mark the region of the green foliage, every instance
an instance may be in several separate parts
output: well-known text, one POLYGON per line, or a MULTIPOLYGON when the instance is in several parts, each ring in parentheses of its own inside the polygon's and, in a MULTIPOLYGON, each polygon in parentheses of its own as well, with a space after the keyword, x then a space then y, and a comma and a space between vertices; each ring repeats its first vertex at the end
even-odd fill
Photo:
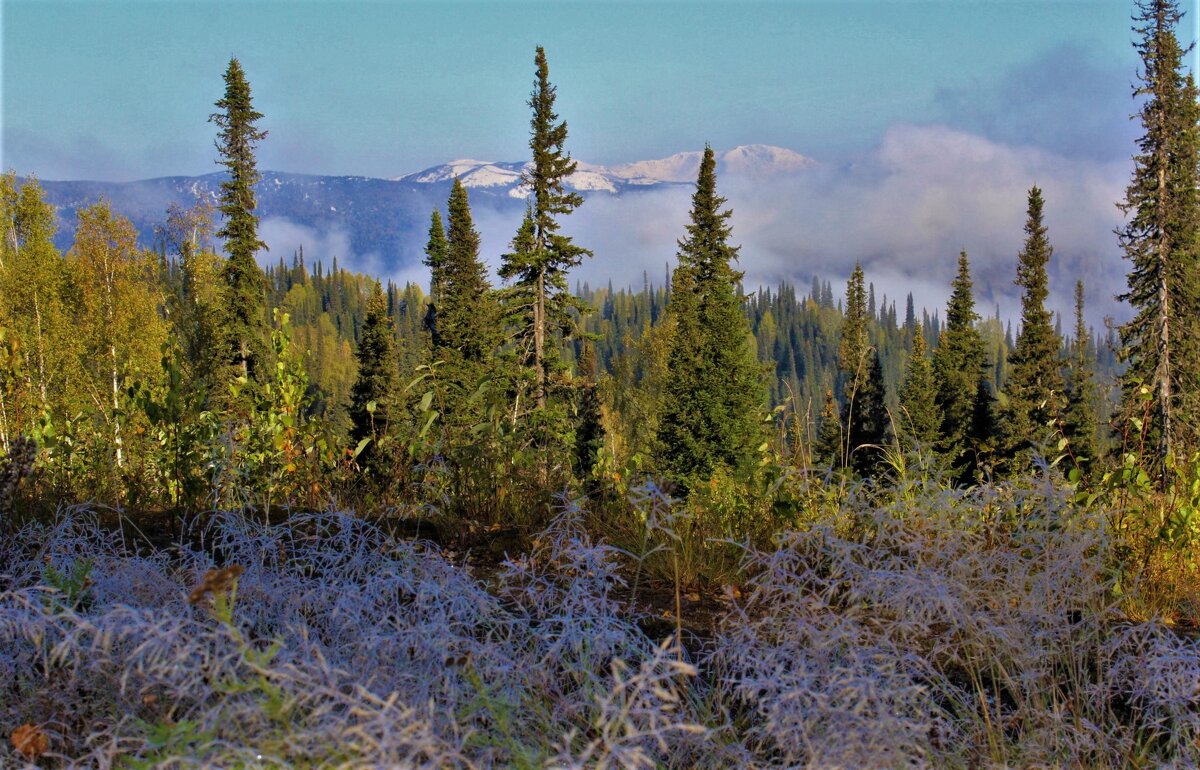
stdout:
POLYGON ((536 77, 529 104, 532 111, 530 143, 532 161, 521 177, 530 190, 530 204, 525 218, 512 242, 512 251, 503 255, 500 277, 513 283, 503 294, 503 308, 520 365, 527 370, 527 383, 522 380, 516 397, 529 388, 533 408, 542 413, 533 419, 530 426, 539 436, 539 443, 548 447, 555 435, 563 435, 565 414, 561 405, 547 413, 552 377, 563 371, 559 342, 574 336, 578 316, 588 309, 568 290, 566 273, 592 253, 560 233, 560 217, 570 214, 583 200, 579 193, 565 191, 564 181, 578 166, 564 147, 567 136, 567 122, 559 122, 554 109, 557 88, 550 84, 547 59, 540 45, 535 54, 536 77))
MULTIPOLYGON (((1117 233, 1129 264, 1128 291, 1119 298, 1130 303, 1136 315, 1121 327, 1121 340, 1129 365, 1122 379, 1124 396, 1122 420, 1126 422, 1141 414, 1140 389, 1144 383, 1153 386, 1149 431, 1160 461, 1200 442, 1200 249, 1200 105, 1195 81, 1184 60, 1186 50, 1179 42, 1174 31, 1183 14, 1174 0, 1141 0, 1135 16, 1141 83, 1134 96, 1144 96, 1139 115, 1145 132, 1139 141, 1132 177, 1121 206, 1130 219, 1117 233)), ((1165 483, 1164 464, 1153 462, 1165 483)))
POLYGON ((879 356, 869 343, 867 322, 868 316, 864 274, 860 264, 856 264, 847 286, 846 306, 838 354, 839 368, 846 377, 847 384, 840 416, 843 434, 839 465, 852 468, 862 476, 875 476, 879 470, 883 450, 889 442, 891 430, 885 403, 886 396, 879 356))
POLYGON ((1075 287, 1075 331, 1067 364, 1067 406, 1063 421, 1063 432, 1068 440, 1072 459, 1082 475, 1087 476, 1100 459, 1100 450, 1097 435, 1096 405, 1097 395, 1093 370, 1094 364, 1088 348, 1089 334, 1084 318, 1084 285, 1081 279, 1075 287))
POLYGON ((87 590, 92 586, 91 576, 95 563, 93 559, 81 557, 73 560, 66 569, 60 570, 49 564, 45 565, 42 574, 42 579, 45 585, 57 592, 48 598, 49 605, 57 611, 78 611, 85 602, 87 590))
POLYGON ((1034 452, 1047 438, 1047 426, 1061 419, 1063 386, 1059 356, 1061 343, 1052 323, 1052 312, 1045 307, 1048 290, 1047 266, 1053 252, 1043 220, 1044 203, 1040 189, 1035 186, 1029 190, 1024 246, 1018 257, 1016 284, 1022 288, 1022 307, 1021 326, 1014 349, 1009 354, 1010 374, 1004 390, 1007 400, 1001 412, 1002 457, 1010 474, 1028 473, 1034 452))
POLYGON ((927 452, 932 450, 939 434, 941 423, 937 405, 937 386, 930 359, 927 355, 923 329, 918 323, 915 328, 912 352, 900 395, 900 430, 901 445, 905 451, 922 450, 927 452))
POLYGON ((709 479, 718 468, 738 468, 746 463, 764 437, 761 415, 765 400, 762 376, 746 319, 741 310, 740 273, 731 266, 737 258, 737 248, 729 243, 731 210, 720 210, 726 200, 716 194, 715 155, 707 146, 700 167, 686 239, 680 240, 668 314, 673 326, 665 392, 665 411, 659 425, 657 467, 686 486, 709 479))
MULTIPOLYGON (((255 126, 262 114, 253 109, 250 86, 238 60, 232 57, 225 73, 226 95, 215 103, 219 110, 208 119, 219 127, 217 147, 229 178, 221 183, 220 210, 226 220, 217 235, 225 239, 224 248, 229 257, 223 268, 224 294, 222 309, 222 334, 226 342, 228 362, 233 368, 230 379, 238 377, 254 382, 265 376, 268 365, 266 345, 265 277, 254 256, 267 245, 258 238, 254 186, 260 178, 255 159, 254 146, 268 134, 255 126)), ((248 398, 250 392, 244 385, 237 390, 248 398)))
POLYGON ((398 371, 391 325, 387 312, 386 298, 377 282, 368 300, 357 353, 358 374, 350 395, 351 443, 370 442, 360 451, 361 463, 374 476, 385 474, 391 464, 380 440, 388 434, 393 415, 397 408, 398 371))
POLYGON ((933 370, 938 389, 936 403, 942 418, 938 448, 965 484, 977 478, 985 448, 979 443, 986 435, 989 403, 986 380, 986 357, 981 336, 974 323, 977 319, 968 256, 964 250, 958 258, 958 271, 952 285, 952 293, 947 307, 946 324, 933 358, 933 370))

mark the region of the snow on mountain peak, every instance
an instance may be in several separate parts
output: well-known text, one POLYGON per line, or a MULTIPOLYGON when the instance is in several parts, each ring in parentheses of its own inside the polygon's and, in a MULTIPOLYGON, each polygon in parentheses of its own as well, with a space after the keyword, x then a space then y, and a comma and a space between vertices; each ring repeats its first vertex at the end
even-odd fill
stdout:
MULTIPOLYGON (((579 191, 601 191, 616 193, 622 187, 691 183, 695 181, 702 156, 701 151, 685 151, 660 159, 639 161, 611 166, 604 166, 579 162, 577 172, 567 179, 567 188, 579 191)), ((437 183, 459 178, 467 188, 508 188, 509 196, 524 197, 529 193, 520 183, 521 172, 529 163, 515 162, 504 163, 469 159, 460 159, 399 178, 404 181, 420 183, 437 183)), ((759 144, 750 144, 717 153, 718 172, 759 177, 803 171, 816 165, 815 160, 785 148, 759 144)))

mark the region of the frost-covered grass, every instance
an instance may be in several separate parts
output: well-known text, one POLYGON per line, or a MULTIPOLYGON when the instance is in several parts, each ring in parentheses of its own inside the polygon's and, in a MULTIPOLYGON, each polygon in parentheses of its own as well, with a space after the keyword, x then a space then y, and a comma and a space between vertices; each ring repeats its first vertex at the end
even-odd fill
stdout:
POLYGON ((880 503, 851 498, 833 522, 779 535, 773 546, 746 552, 742 591, 704 649, 685 651, 647 639, 626 602, 636 559, 589 536, 579 504, 566 501, 529 553, 513 558, 486 582, 430 544, 395 539, 348 513, 303 514, 269 527, 237 514, 213 515, 193 547, 137 554, 83 509, 66 510, 54 526, 28 525, 0 546, 0 768, 25 763, 8 739, 13 730, 30 723, 49 738, 39 767, 630 767, 1190 767, 1200 765, 1200 642, 1155 623, 1130 623, 1117 610, 1104 517, 1074 510, 1052 486, 966 491, 908 487, 880 503), (188 597, 211 569, 231 564, 243 568, 234 588, 188 597))

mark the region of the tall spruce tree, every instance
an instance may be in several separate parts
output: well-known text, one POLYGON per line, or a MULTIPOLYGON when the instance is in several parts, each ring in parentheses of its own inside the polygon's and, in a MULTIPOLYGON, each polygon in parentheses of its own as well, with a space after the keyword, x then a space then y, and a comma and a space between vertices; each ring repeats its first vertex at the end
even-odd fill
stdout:
POLYGON ((901 416, 900 420, 902 445, 906 451, 917 450, 927 452, 932 451, 938 438, 941 425, 937 404, 937 387, 931 362, 927 354, 923 328, 918 322, 914 326, 912 341, 913 349, 899 396, 901 416))
POLYGON ((523 173, 522 181, 530 189, 530 203, 525 220, 513 241, 513 252, 504 255, 499 275, 506 280, 515 279, 515 285, 506 293, 508 318, 517 324, 516 336, 525 364, 533 370, 533 401, 537 410, 546 410, 549 374, 560 368, 559 339, 570 335, 576 323, 572 312, 587 309, 568 291, 567 272, 593 253, 573 243, 570 237, 560 234, 559 218, 569 214, 584 201, 578 193, 566 191, 564 182, 578 167, 564 147, 568 132, 567 125, 554 111, 556 88, 550 83, 548 65, 544 50, 539 45, 535 55, 536 77, 528 106, 532 109, 530 146, 533 160, 523 173))
POLYGON ((1064 422, 1064 432, 1069 441, 1070 450, 1075 462, 1086 477, 1098 458, 1097 423, 1095 409, 1096 386, 1094 378, 1094 363, 1089 353, 1090 334, 1084 318, 1084 281, 1078 281, 1075 290, 1075 329, 1067 367, 1067 406, 1064 422))
POLYGON ((1118 232, 1120 243, 1131 264, 1127 291, 1120 298, 1131 303, 1136 315, 1121 328, 1121 339, 1129 364, 1123 379, 1125 425, 1144 412, 1137 391, 1144 385, 1151 390, 1149 432, 1158 460, 1179 454, 1182 446, 1197 444, 1200 427, 1200 223, 1200 131, 1200 108, 1193 74, 1185 70, 1184 57, 1192 48, 1181 46, 1174 30, 1183 15, 1174 0, 1141 0, 1135 20, 1140 41, 1134 44, 1142 60, 1141 83, 1133 95, 1146 97, 1139 114, 1145 133, 1139 140, 1133 174, 1122 208, 1131 218, 1118 232))
POLYGON ((423 324, 431 336, 432 348, 437 349, 443 345, 438 326, 438 310, 445 290, 446 276, 447 248, 446 234, 439 211, 435 208, 432 213, 427 244, 425 250, 426 257, 423 262, 431 271, 430 295, 423 324))
POLYGON ((952 293, 948 304, 945 325, 933 358, 933 367, 937 388, 936 404, 941 416, 939 451, 955 471, 959 482, 968 483, 975 479, 981 464, 981 435, 986 429, 982 424, 984 403, 981 399, 981 388, 986 389, 987 363, 984 342, 974 323, 980 318, 976 312, 968 254, 962 250, 958 259, 958 272, 952 284, 952 293))
POLYGON ((471 419, 475 413, 466 406, 500 341, 497 325, 499 313, 487 275, 487 269, 479 257, 480 237, 473 224, 466 187, 456 178, 448 200, 448 230, 445 240, 444 260, 438 285, 438 303, 433 359, 445 361, 439 372, 439 381, 447 387, 442 407, 447 418, 471 419))
POLYGON ((1053 253, 1043 219, 1044 202, 1040 189, 1035 186, 1029 190, 1025 229, 1026 239, 1018 258, 1016 284, 1022 288, 1021 328, 1008 358, 1010 371, 1005 390, 1007 402, 1001 411, 1002 458, 1011 473, 1021 473, 1029 468, 1033 450, 1051 436, 1052 428, 1048 424, 1061 418, 1063 387, 1059 355, 1061 341, 1053 325, 1052 313, 1045 306, 1048 290, 1047 265, 1053 253))
POLYGON ((842 467, 843 447, 843 430, 838 404, 832 387, 826 387, 824 395, 823 407, 819 419, 818 433, 813 448, 813 459, 819 467, 838 468, 842 467))
POLYGON ((659 426, 659 466, 684 485, 708 479, 718 467, 736 468, 748 459, 763 437, 761 412, 766 396, 749 326, 741 307, 740 282, 742 274, 732 267, 739 248, 730 244, 729 210, 720 210, 726 200, 716 194, 715 154, 706 146, 700 168, 686 237, 678 242, 678 266, 674 272, 668 315, 674 325, 666 388, 666 409, 659 426))
POLYGON ((214 104, 219 110, 208 118, 220 128, 216 145, 221 158, 218 163, 226 167, 229 177, 222 182, 219 209, 226 220, 217 235, 225 239, 224 249, 228 255, 222 273, 224 284, 223 330, 230 361, 237 376, 251 380, 259 378, 267 353, 266 279, 255 258, 256 252, 267 247, 258 237, 254 186, 261 179, 256 167, 255 146, 268 134, 255 126, 263 116, 253 108, 250 86, 238 60, 232 57, 224 76, 226 88, 224 97, 214 104))
POLYGON ((849 465, 865 477, 876 473, 888 432, 888 426, 882 370, 876 351, 869 343, 868 320, 872 313, 865 286, 865 277, 860 264, 856 264, 847 285, 846 305, 838 354, 838 365, 845 377, 844 397, 841 413, 845 442, 841 453, 843 465, 849 465))
POLYGON ((383 456, 378 447, 378 440, 387 434, 389 425, 394 418, 398 371, 391 319, 388 314, 387 299, 377 281, 367 301, 366 310, 357 351, 358 373, 351 390, 349 413, 352 426, 351 437, 354 443, 369 438, 374 440, 365 449, 364 466, 377 471, 383 456))

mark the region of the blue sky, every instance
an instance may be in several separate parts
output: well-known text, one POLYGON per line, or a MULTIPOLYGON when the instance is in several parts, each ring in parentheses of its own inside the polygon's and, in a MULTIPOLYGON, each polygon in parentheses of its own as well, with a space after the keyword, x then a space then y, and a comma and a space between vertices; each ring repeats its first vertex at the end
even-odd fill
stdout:
MULTIPOLYGON (((0 165, 44 178, 124 180, 215 171, 214 128, 206 119, 223 92, 222 74, 231 55, 241 59, 270 137, 259 148, 259 167, 279 171, 395 177, 461 157, 517 161, 526 157, 534 46, 545 45, 574 157, 601 164, 656 158, 710 144, 719 149, 758 142, 786 147, 820 160, 820 170, 766 189, 725 180, 748 286, 788 279, 805 286, 813 274, 843 281, 856 260, 894 298, 911 289, 921 305, 941 306, 959 248, 972 253, 980 309, 1014 316, 1018 298, 1012 280, 1029 186, 1043 187, 1054 256, 1051 306, 1068 313, 1075 278, 1088 278, 1092 321, 1129 312, 1115 301, 1127 271, 1113 235, 1139 129, 1131 92, 1138 68, 1131 28, 1132 0, 868 0, 744 2, 355 2, 224 2, 0 0, 3 72, 0 123, 0 165)), ((575 274, 584 280, 639 284, 644 268, 656 276, 671 259, 687 213, 686 193, 653 197, 592 199, 567 227, 598 254, 575 274)), ((395 255, 339 254, 345 264, 393 278, 423 280, 420 269, 399 270, 395 255)), ((495 264, 516 223, 479 211, 484 256, 495 264)), ((301 237, 291 222, 263 223, 273 253, 290 253, 301 237)), ((335 233, 302 233, 307 253, 338 250, 345 239, 335 233)), ((1197 38, 1198 0, 1183 0, 1185 44, 1197 38)))
POLYGON ((838 2, 394 2, 154 2, 3 0, 3 165, 46 178, 129 179, 213 170, 212 129, 205 120, 222 91, 221 74, 230 55, 241 58, 271 137, 260 151, 260 166, 285 171, 395 176, 458 157, 523 158, 534 45, 546 46, 575 156, 601 164, 661 156, 702 145, 777 144, 823 159, 854 158, 897 123, 944 122, 1003 141, 1063 146, 1083 132, 1092 153, 1127 144, 1130 85, 1136 64, 1130 44, 1130 2, 845 0, 838 2), (1063 137, 1064 124, 1083 121, 1063 137))

